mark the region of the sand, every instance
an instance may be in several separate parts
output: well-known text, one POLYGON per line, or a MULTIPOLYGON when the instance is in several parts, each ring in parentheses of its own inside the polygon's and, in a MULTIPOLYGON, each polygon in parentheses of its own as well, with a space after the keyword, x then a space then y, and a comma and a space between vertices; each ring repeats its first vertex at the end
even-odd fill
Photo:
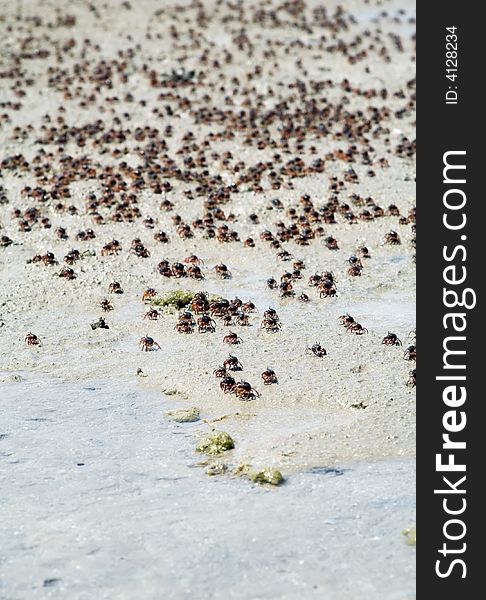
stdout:
MULTIPOLYGON (((286 208, 299 206, 299 198, 306 193, 320 206, 330 197, 329 182, 353 166, 360 183, 347 183, 338 200, 349 203, 349 195, 371 196, 380 207, 396 204, 403 216, 415 205, 415 162, 393 152, 404 136, 415 139, 413 109, 397 116, 408 100, 398 94, 414 76, 412 2, 348 2, 345 7, 356 19, 343 39, 380 27, 392 61, 382 62, 375 53, 351 66, 342 54, 324 54, 317 48, 319 35, 284 27, 266 30, 249 20, 245 28, 256 46, 254 57, 234 51, 233 63, 221 67, 227 77, 240 77, 260 63, 266 75, 253 83, 268 105, 277 101, 265 95, 271 85, 303 76, 294 61, 303 59, 308 79, 350 80, 352 86, 391 90, 387 100, 350 95, 348 110, 387 105, 389 134, 371 140, 377 156, 387 156, 389 168, 373 167, 377 176, 367 177, 368 165, 327 162, 325 172, 285 181, 281 189, 256 192, 243 185, 224 207, 241 239, 253 236, 256 248, 204 238, 180 239, 171 220, 175 212, 188 224, 201 216, 204 196, 188 199, 183 190, 196 186, 171 178, 172 190, 159 196, 147 189, 137 192, 142 217, 153 216, 156 229, 147 229, 138 221, 95 225, 85 208, 87 193, 101 191, 95 180, 70 183, 71 198, 62 201, 79 209, 77 215, 57 212, 51 199, 42 207, 53 228, 21 232, 11 210, 35 205, 20 190, 39 184, 32 171, 2 169, 0 180, 9 203, 0 204, 0 232, 15 243, 0 250, 0 364, 3 414, 0 433, 7 518, 2 523, 1 598, 376 598, 413 598, 414 549, 406 545, 400 532, 414 521, 415 392, 406 383, 414 363, 402 359, 415 325, 415 269, 411 226, 390 215, 366 223, 322 225, 339 243, 339 251, 328 250, 320 237, 303 247, 291 241, 282 246, 305 263, 304 279, 294 282, 296 298, 283 299, 264 282, 292 269, 292 262, 282 262, 258 234, 287 218, 285 212, 267 208, 274 197, 286 208), (158 321, 147 321, 141 294, 149 286, 159 293, 183 288, 256 303, 249 327, 216 325, 216 333, 183 335, 174 330, 178 314, 166 312, 158 321), (212 428, 229 432, 236 448, 219 459, 227 468, 223 475, 209 478, 194 448, 212 428), (248 403, 222 391, 212 371, 232 352, 244 365, 241 374, 261 395, 248 403), (203 260, 204 280, 164 278, 155 269, 160 260, 181 261, 192 252, 203 260), (287 482, 270 491, 232 473, 241 465, 278 467, 287 482), (52 251, 59 262, 72 247, 87 252, 73 267, 78 277, 70 282, 56 276, 62 265, 45 266, 28 262, 34 255, 52 251), (310 274, 330 270, 336 276, 337 298, 322 298, 306 283, 310 274), (262 61, 265 39, 304 40, 309 47, 294 46, 291 58, 277 47, 277 57, 262 61), (349 278, 347 258, 365 243, 371 254, 361 277, 349 278), (263 312, 269 307, 277 309, 283 328, 273 335, 260 328, 263 312), (201 419, 193 423, 175 423, 166 412, 197 406, 201 419), (348 312, 369 331, 361 337, 344 330, 337 319, 348 312), (139 236, 152 255, 145 259, 128 252, 134 238, 139 236), (114 238, 122 244, 120 255, 100 257, 101 247, 114 238), (137 341, 148 334, 162 346, 159 351, 141 352, 137 341), (276 371, 279 385, 264 386, 259 374, 268 366, 276 371), (404 347, 387 347, 380 342, 389 330, 399 335, 404 347), (221 342, 230 328, 244 341, 231 348, 221 342), (384 245, 384 235, 392 229, 400 234, 402 245, 384 245), (224 261, 233 277, 222 281, 212 268, 224 261), (74 235, 92 226, 97 238, 79 242, 74 235), (328 355, 319 359, 306 350, 319 341, 328 355), (398 52, 387 33, 402 35, 405 52, 398 52), (161 245, 152 238, 158 229, 166 231, 171 242, 161 245), (41 338, 40 346, 26 346, 24 338, 29 331, 41 338), (120 281, 125 294, 108 295, 110 282, 120 281), (92 329, 90 325, 103 315, 110 329, 92 329), (61 241, 53 233, 58 225, 66 228, 69 238, 61 241), (172 213, 159 210, 162 198, 175 203, 172 213), (108 297, 115 309, 103 314, 98 305, 108 297), (296 300, 301 291, 310 295, 308 304, 296 300), (248 220, 251 213, 259 214, 258 226, 248 220)), ((213 128, 196 122, 190 110, 176 106, 174 115, 154 115, 165 106, 139 69, 144 61, 161 74, 181 67, 200 70, 201 49, 174 49, 168 33, 171 22, 183 29, 194 24, 196 10, 188 10, 189 26, 174 3, 108 3, 91 8, 88 2, 3 3, 1 71, 12 68, 22 40, 33 33, 23 50, 50 49, 49 57, 22 59, 22 68, 33 80, 24 97, 16 97, 11 88, 14 78, 3 79, 0 102, 21 102, 21 110, 1 109, 10 116, 0 123, 0 159, 22 153, 29 162, 40 149, 41 125, 52 126, 62 105, 64 122, 76 126, 102 119, 109 125, 118 114, 122 127, 174 127, 166 150, 180 161, 181 137, 189 128, 200 142, 213 128), (127 61, 128 82, 114 78, 113 89, 103 89, 99 98, 118 96, 120 102, 97 102, 84 108, 48 85, 48 67, 56 65, 54 50, 72 37, 80 44, 86 36, 101 49, 87 57, 115 59, 118 51, 140 43, 143 50, 127 61), (71 27, 57 20, 66 13, 77 18, 71 27), (33 15, 42 16, 42 25, 33 28, 33 15), (134 102, 122 100, 130 92, 134 102)), ((215 59, 231 44, 231 8, 204 2, 209 17, 205 35, 215 59)), ((72 140, 62 145, 66 154, 86 155, 103 165, 139 164, 138 141, 131 139, 114 145, 125 150, 121 158, 102 152, 89 141, 80 149, 72 140)), ((230 152, 248 165, 271 159, 276 150, 250 147, 237 137, 212 143, 210 152, 230 152)), ((348 145, 336 139, 316 139, 318 157, 348 145)), ((235 178, 216 157, 207 168, 229 184, 235 178)), ((61 67, 70 70, 79 59, 79 45, 64 55, 61 67)), ((206 104, 202 85, 190 93, 197 109, 206 104)), ((332 103, 344 96, 340 87, 323 92, 332 103)), ((218 70, 206 67, 209 82, 217 82, 218 70)), ((307 147, 301 153, 307 162, 316 158, 307 147)))

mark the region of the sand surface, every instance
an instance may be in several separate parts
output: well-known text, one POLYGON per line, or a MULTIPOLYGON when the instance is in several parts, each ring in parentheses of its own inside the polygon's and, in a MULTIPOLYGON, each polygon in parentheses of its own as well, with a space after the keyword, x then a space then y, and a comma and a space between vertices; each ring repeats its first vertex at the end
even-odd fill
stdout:
MULTIPOLYGON (((414 549, 406 545, 400 532, 414 522, 415 392, 406 383, 415 364, 402 358, 415 326, 415 272, 412 223, 400 224, 396 215, 351 224, 338 212, 335 224, 320 223, 325 233, 303 246, 290 239, 277 251, 259 237, 264 229, 277 233, 277 220, 290 224, 288 208, 302 212, 301 195, 308 194, 317 209, 334 197, 358 215, 364 207, 352 204, 352 193, 385 209, 393 203, 405 217, 415 205, 415 161, 396 151, 405 138, 415 139, 414 103, 410 101, 414 73, 413 2, 346 2, 343 29, 302 27, 301 14, 314 23, 319 2, 310 0, 296 12, 276 2, 259 7, 268 12, 262 25, 256 3, 225 3, 145 2, 127 3, 0 2, 0 162, 0 233, 14 243, 0 248, 0 356, 2 491, 6 516, 1 525, 0 597, 4 598, 382 598, 402 600, 413 597, 414 549), (74 178, 66 184, 71 197, 41 201, 26 192, 26 186, 55 189, 66 157, 88 157, 99 176, 105 167, 144 167, 142 150, 151 140, 133 133, 146 127, 157 128, 167 147, 157 160, 165 165, 163 153, 194 174, 206 169, 228 187, 242 175, 232 169, 239 160, 247 167, 274 159, 274 171, 298 155, 308 164, 325 156, 325 171, 300 177, 280 176, 280 189, 272 189, 268 168, 260 182, 242 182, 221 206, 241 241, 219 242, 195 227, 193 238, 181 239, 173 222, 175 213, 188 225, 204 215, 208 193, 198 193, 196 178, 162 177, 172 188, 159 194, 147 185, 126 190, 136 192, 140 218, 116 223, 112 208, 98 207, 104 222, 97 223, 87 206, 90 193, 100 199, 107 178, 74 178), (234 124, 231 139, 215 112, 249 110, 244 98, 264 112, 283 102, 301 106, 297 82, 333 82, 308 98, 353 112, 389 111, 366 134, 372 162, 329 159, 329 154, 353 144, 336 133, 343 124, 330 125, 333 135, 309 134, 282 145, 279 119, 267 127, 277 146, 256 147, 234 124), (250 314, 250 325, 225 327, 217 318, 215 333, 182 335, 174 329, 178 313, 164 312, 156 322, 143 318, 149 307, 140 298, 148 286, 162 293, 180 289, 254 302, 259 312, 250 314), (222 392, 213 372, 232 352, 244 367, 236 376, 250 382, 261 396, 247 402, 222 392), (195 445, 213 428, 231 433, 236 449, 203 464, 195 445), (159 261, 180 262, 193 253, 202 260, 203 281, 162 277, 157 271, 159 261), (266 489, 232 473, 241 465, 278 467, 287 481, 277 489, 266 489), (303 278, 294 282, 295 298, 283 298, 265 282, 293 269, 294 260, 304 260, 303 278), (338 296, 324 299, 307 282, 311 274, 333 271, 338 296), (151 68, 160 81, 181 68, 195 72, 194 82, 173 88, 150 85, 151 68), (370 249, 361 277, 349 277, 347 260, 362 243, 370 249), (65 255, 74 248, 85 254, 72 266, 77 278, 71 281, 58 277, 65 255), (277 309, 283 329, 269 334, 259 326, 266 308, 277 309), (197 406, 201 418, 193 423, 175 423, 166 412, 197 406), (348 312, 369 331, 361 337, 345 330, 337 319, 348 312), (17 214, 35 206, 41 212, 28 231, 21 230, 17 214), (90 80, 102 61, 119 61, 108 79, 90 80), (158 351, 142 352, 137 342, 148 334, 162 346, 158 351), (50 250, 60 264, 46 266, 28 261, 50 250), (260 376, 267 367, 277 372, 279 385, 264 386, 260 376), (151 254, 145 259, 128 251, 137 236, 151 254), (105 129, 95 135, 73 131, 101 119, 105 129), (102 247, 115 238, 122 246, 118 255, 101 256, 102 247), (382 338, 391 330, 403 341, 403 347, 382 345, 382 338), (204 471, 214 463, 225 463, 226 473, 211 478, 204 471), (231 279, 222 280, 212 267, 223 261, 232 273, 231 279), (243 343, 230 347, 221 341, 230 330, 237 332, 243 343), (253 48, 237 48, 242 21, 253 48), (402 244, 390 246, 383 241, 389 230, 398 231, 402 244), (184 158, 197 158, 206 139, 205 162, 195 168, 184 158), (110 143, 101 137, 111 128, 126 134, 110 143), (307 351, 317 341, 328 353, 320 359, 307 351), (23 341, 28 332, 36 333, 42 344, 30 347, 23 341), (65 124, 72 130, 63 139, 48 130, 65 124), (346 52, 328 50, 338 42, 351 43, 360 40, 346 52), (11 167, 8 160, 22 154, 29 167, 11 167), (329 250, 323 241, 328 235, 338 239, 339 250, 329 250), (368 56, 351 63, 347 56, 368 47, 368 56), (125 293, 108 294, 108 285, 119 280, 125 293), (80 241, 77 232, 94 229, 95 239, 80 241), (204 108, 214 109, 212 123, 198 118, 204 108), (153 240, 158 230, 166 231, 169 244, 153 240), (104 314, 98 305, 106 297, 114 309, 104 314), (110 329, 89 327, 102 315, 110 329), (162 199, 174 203, 172 212, 159 210, 162 199), (282 248, 293 255, 289 262, 276 257, 282 248), (349 167, 355 170, 358 182, 344 179, 349 167), (330 187, 334 177, 343 183, 337 195, 330 187), (58 239, 55 228, 65 227, 68 239, 58 239), (34 167, 51 163, 44 178, 34 167), (358 94, 339 85, 346 77, 358 94), (50 218, 51 229, 41 227, 39 218, 50 218), (151 216, 155 228, 144 227, 142 219, 151 216), (302 291, 310 296, 306 304, 296 299, 302 291), (254 249, 241 243, 251 235, 254 249), (390 34, 401 36, 401 50, 390 34), (283 209, 270 208, 277 197, 283 209), (277 25, 271 14, 279 5, 277 25), (235 86, 233 105, 226 101, 235 86), (390 61, 379 55, 383 45, 390 61)), ((324 3, 331 16, 338 2, 324 3)))

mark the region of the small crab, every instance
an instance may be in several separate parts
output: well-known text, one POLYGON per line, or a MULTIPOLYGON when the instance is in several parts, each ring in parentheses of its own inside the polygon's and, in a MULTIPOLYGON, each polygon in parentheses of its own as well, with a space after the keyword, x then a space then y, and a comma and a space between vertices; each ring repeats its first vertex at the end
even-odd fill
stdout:
POLYGON ((316 342, 314 345, 307 349, 307 350, 312 352, 317 357, 321 358, 327 355, 327 351, 322 347, 320 343, 316 342))
POLYGON ((58 274, 60 278, 64 278, 68 280, 72 280, 76 278, 76 274, 75 274, 74 270, 69 267, 63 267, 59 273, 60 274, 58 274))
POLYGON ((251 384, 245 381, 239 381, 234 387, 232 391, 236 396, 238 398, 242 400, 251 400, 261 395, 251 386, 251 384))
POLYGON ((183 262, 187 264, 189 264, 201 266, 203 263, 202 259, 193 254, 186 257, 183 262))
POLYGON ((405 360, 414 361, 416 360, 416 346, 414 345, 410 345, 405 351, 403 356, 405 360))
POLYGON ((111 302, 108 299, 104 298, 104 299, 100 301, 99 306, 102 310, 106 312, 111 311, 113 310, 113 306, 111 302))
POLYGON ((233 371, 239 371, 243 370, 243 366, 242 365, 236 356, 232 355, 229 355, 227 359, 223 362, 223 368, 226 369, 233 371))
POLYGON ((357 335, 362 335, 369 332, 368 331, 368 330, 361 325, 360 323, 356 322, 351 322, 347 327, 347 331, 349 331, 356 334, 357 335))
POLYGON ((152 288, 148 288, 144 290, 144 291, 141 298, 143 302, 145 302, 154 298, 157 294, 156 290, 152 288))
POLYGON ((369 250, 365 245, 362 245, 358 247, 356 251, 363 259, 367 259, 371 258, 371 256, 369 250))
POLYGON ((384 242, 385 244, 394 245, 400 245, 401 241, 399 236, 397 232, 392 230, 386 234, 384 238, 384 242))
POLYGON ((353 317, 347 313, 339 316, 338 319, 343 326, 347 327, 355 322, 353 317))
POLYGON ((233 345, 242 343, 242 339, 235 333, 231 331, 228 335, 224 336, 223 341, 223 343, 231 344, 233 345))
POLYGON ((24 339, 27 345, 39 345, 42 343, 41 342, 37 335, 36 335, 31 332, 27 333, 24 339))
POLYGON ((416 369, 412 369, 409 373, 409 378, 406 383, 407 386, 411 387, 415 387, 416 385, 416 369))
POLYGON ((305 303, 309 301, 309 296, 303 292, 299 295, 298 300, 305 303))
POLYGON ((278 380, 276 375, 274 371, 272 369, 268 368, 261 374, 261 378, 262 378, 265 385, 278 384, 278 380))
POLYGON ((219 276, 223 279, 229 279, 233 276, 232 275, 228 268, 225 264, 221 263, 214 267, 214 269, 219 276))
POLYGON ((362 272, 362 266, 355 265, 351 265, 347 270, 347 274, 352 277, 356 277, 361 276, 362 272))
POLYGON ((382 344, 392 346, 401 346, 402 344, 401 340, 398 337, 395 333, 388 332, 386 336, 382 339, 382 344))
POLYGON ((249 321, 249 317, 247 314, 243 313, 238 313, 235 317, 235 321, 237 325, 242 326, 248 326, 250 325, 249 321))
POLYGON ((226 370, 224 366, 219 366, 213 371, 213 375, 217 378, 222 378, 226 376, 227 374, 226 370))
POLYGON ((156 320, 159 318, 160 314, 158 310, 154 309, 150 309, 145 313, 144 318, 145 319, 152 320, 156 320))
POLYGON ((153 338, 146 336, 142 337, 139 341, 139 345, 142 351, 151 351, 156 349, 160 351, 161 347, 153 338))
POLYGON ((208 333, 206 332, 212 333, 216 331, 216 323, 209 315, 205 314, 197 319, 198 331, 201 333, 208 333))
POLYGON ((122 294, 123 292, 123 290, 120 283, 115 281, 110 284, 109 283, 108 291, 111 293, 122 294))
POLYGON ((230 375, 226 375, 221 378, 220 386, 221 390, 225 393, 229 393, 232 392, 236 384, 236 383, 235 379, 231 376, 230 375))
POLYGON ((244 313, 251 313, 256 311, 257 310, 255 305, 253 302, 249 301, 242 304, 241 309, 244 313))

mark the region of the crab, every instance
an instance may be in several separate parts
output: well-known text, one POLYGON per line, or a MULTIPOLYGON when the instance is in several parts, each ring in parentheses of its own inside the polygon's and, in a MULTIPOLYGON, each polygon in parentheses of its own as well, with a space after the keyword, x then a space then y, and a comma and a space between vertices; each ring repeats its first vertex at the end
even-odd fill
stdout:
POLYGON ((414 361, 416 360, 416 346, 414 345, 410 345, 405 351, 403 356, 405 360, 414 361))
POLYGON ((345 327, 347 327, 355 322, 353 317, 347 313, 343 315, 340 315, 338 318, 339 322, 345 327))
POLYGON ((199 281, 204 279, 204 276, 202 272, 200 267, 197 265, 190 265, 187 269, 187 274, 189 277, 199 281))
POLYGON ((366 328, 365 328, 359 323, 354 321, 347 326, 347 331, 351 331, 349 332, 354 333, 357 335, 362 335, 369 332, 366 328))
POLYGON ((76 278, 76 274, 75 274, 74 270, 69 267, 63 267, 59 273, 59 277, 62 278, 69 280, 72 280, 76 278))
POLYGON ((107 312, 113 310, 113 306, 111 302, 107 299, 105 297, 104 299, 100 301, 99 306, 103 311, 107 312))
POLYGON ((249 321, 249 317, 247 314, 243 313, 238 313, 235 318, 235 321, 237 325, 242 326, 248 326, 250 325, 249 321))
POLYGON ((155 289, 151 288, 148 288, 144 290, 144 291, 141 298, 143 302, 145 302, 152 299, 156 297, 157 293, 155 289))
POLYGON ((401 346, 402 344, 401 340, 398 337, 395 333, 388 332, 386 336, 382 339, 382 344, 392 346, 401 346))
POLYGON ((401 241, 399 236, 397 232, 392 230, 386 234, 384 238, 384 242, 385 244, 394 245, 400 245, 401 241))
POLYGON ((253 400, 261 395, 251 386, 251 384, 245 381, 239 381, 234 387, 232 391, 236 396, 238 398, 242 400, 253 400))
POLYGON ((174 262, 171 266, 171 270, 172 276, 176 277, 177 278, 182 278, 187 276, 187 273, 184 264, 183 264, 179 262, 174 262))
POLYGON ((215 265, 214 269, 217 274, 223 279, 229 279, 233 276, 232 275, 228 268, 225 264, 221 263, 215 265))
POLYGON ((36 335, 31 332, 27 333, 24 339, 27 345, 39 345, 42 343, 41 342, 37 335, 36 335))
POLYGON ((321 358, 327 355, 327 351, 322 347, 320 343, 316 342, 313 346, 309 347, 307 350, 312 352, 317 357, 321 358))
POLYGON ((204 264, 203 260, 196 256, 196 255, 193 254, 186 257, 183 262, 187 264, 197 265, 200 266, 204 264))
POLYGON ((347 274, 352 277, 356 277, 361 276, 362 272, 362 266, 355 265, 351 265, 347 270, 347 274))
POLYGON ((146 336, 142 337, 139 341, 139 347, 140 347, 142 351, 151 351, 156 349, 160 351, 161 347, 153 338, 146 336))
POLYGON ((230 332, 229 334, 223 337, 223 343, 231 344, 232 345, 240 344, 242 343, 242 339, 235 333, 234 332, 230 332))
POLYGON ((295 293, 293 289, 292 283, 289 281, 284 281, 280 284, 279 288, 280 292, 280 297, 283 298, 291 297, 295 296, 295 293))
POLYGON ((160 314, 157 309, 150 309, 145 313, 144 317, 144 321, 145 319, 152 320, 156 320, 159 318, 160 314))
POLYGON ((364 245, 362 245, 358 247, 356 251, 363 259, 367 259, 371 258, 371 255, 368 248, 364 245))
POLYGON ((209 315, 205 314, 197 319, 198 331, 201 333, 205 333, 207 332, 212 333, 216 331, 216 323, 209 315))
POLYGON ((142 258, 146 258, 150 257, 150 253, 148 249, 140 242, 133 244, 132 245, 129 251, 130 253, 142 258))
POLYGON ((120 283, 115 281, 110 284, 109 283, 108 291, 111 293, 122 294, 123 292, 123 290, 120 283))
POLYGON ((243 370, 243 366, 242 365, 236 356, 230 354, 227 359, 223 362, 223 368, 232 371, 239 371, 243 370))
POLYGON ((254 303, 250 301, 249 301, 242 304, 241 309, 243 312, 244 313, 252 313, 257 311, 256 307, 254 303))
POLYGON ((261 378, 262 378, 265 385, 278 384, 278 380, 276 375, 274 371, 272 369, 268 368, 261 374, 261 378))
POLYGON ((224 366, 219 366, 213 371, 213 375, 217 378, 222 378, 226 376, 227 374, 227 372, 224 366))
POLYGON ((416 385, 416 369, 412 369, 409 373, 409 378, 406 383, 407 386, 411 387, 415 387, 416 385))
POLYGON ((197 292, 194 296, 191 302, 191 308, 195 314, 199 314, 207 312, 210 308, 208 300, 206 294, 203 292, 197 292))
POLYGON ((320 281, 318 285, 319 295, 320 298, 327 297, 332 297, 336 296, 337 292, 334 282, 328 279, 325 279, 320 281))
POLYGON ((221 390, 225 393, 229 393, 233 392, 236 382, 234 378, 232 376, 228 375, 224 375, 221 379, 220 386, 221 390))

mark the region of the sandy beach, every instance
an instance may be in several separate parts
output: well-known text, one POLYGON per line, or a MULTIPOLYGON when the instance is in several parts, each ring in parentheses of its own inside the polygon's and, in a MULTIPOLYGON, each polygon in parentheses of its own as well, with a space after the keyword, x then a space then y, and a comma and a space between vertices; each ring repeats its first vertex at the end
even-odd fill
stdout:
POLYGON ((407 348, 415 344, 415 173, 414 4, 410 2, 345 2, 307 3, 143 2, 0 3, 0 187, 0 385, 2 412, 0 439, 3 517, 0 527, 0 598, 37 598, 300 598, 405 600, 414 597, 415 549, 401 532, 414 523, 415 388, 409 383, 415 361, 405 360, 407 348), (201 333, 192 304, 193 333, 178 332, 179 312, 156 302, 176 290, 254 303, 256 311, 235 310, 228 326, 213 310, 214 329, 201 333), (255 393, 248 398, 223 392, 214 370, 235 354, 243 369, 226 375, 249 382, 255 393), (209 457, 195 449, 213 431, 228 432, 235 449, 209 457), (279 470, 286 481, 280 486, 258 485, 249 475, 267 466, 279 470), (331 272, 334 295, 327 295, 309 278, 331 272), (261 324, 269 307, 278 312, 279 328, 271 333, 261 324), (176 276, 177 264, 199 268, 203 279, 176 276), (343 326, 338 317, 348 314, 365 329, 363 336, 343 326), (178 422, 181 409, 197 408, 193 422, 178 422), (273 369, 279 383, 264 386, 261 373, 273 369), (138 342, 147 337, 159 344, 145 353, 138 342), (231 331, 242 340, 234 346, 222 342, 231 331), (224 280, 214 267, 223 263, 232 275, 224 280), (317 357, 310 349, 318 342, 327 352, 317 357), (112 282, 120 282, 123 294, 109 293, 112 282), (393 332, 402 345, 382 343, 393 332), (151 287, 156 295, 144 302, 141 295, 151 287), (72 269, 73 279, 58 276, 62 269, 72 269), (159 312, 156 321, 146 317, 151 308, 159 312), (92 327, 102 317, 109 328, 92 327), (29 332, 41 343, 25 343, 29 332))

